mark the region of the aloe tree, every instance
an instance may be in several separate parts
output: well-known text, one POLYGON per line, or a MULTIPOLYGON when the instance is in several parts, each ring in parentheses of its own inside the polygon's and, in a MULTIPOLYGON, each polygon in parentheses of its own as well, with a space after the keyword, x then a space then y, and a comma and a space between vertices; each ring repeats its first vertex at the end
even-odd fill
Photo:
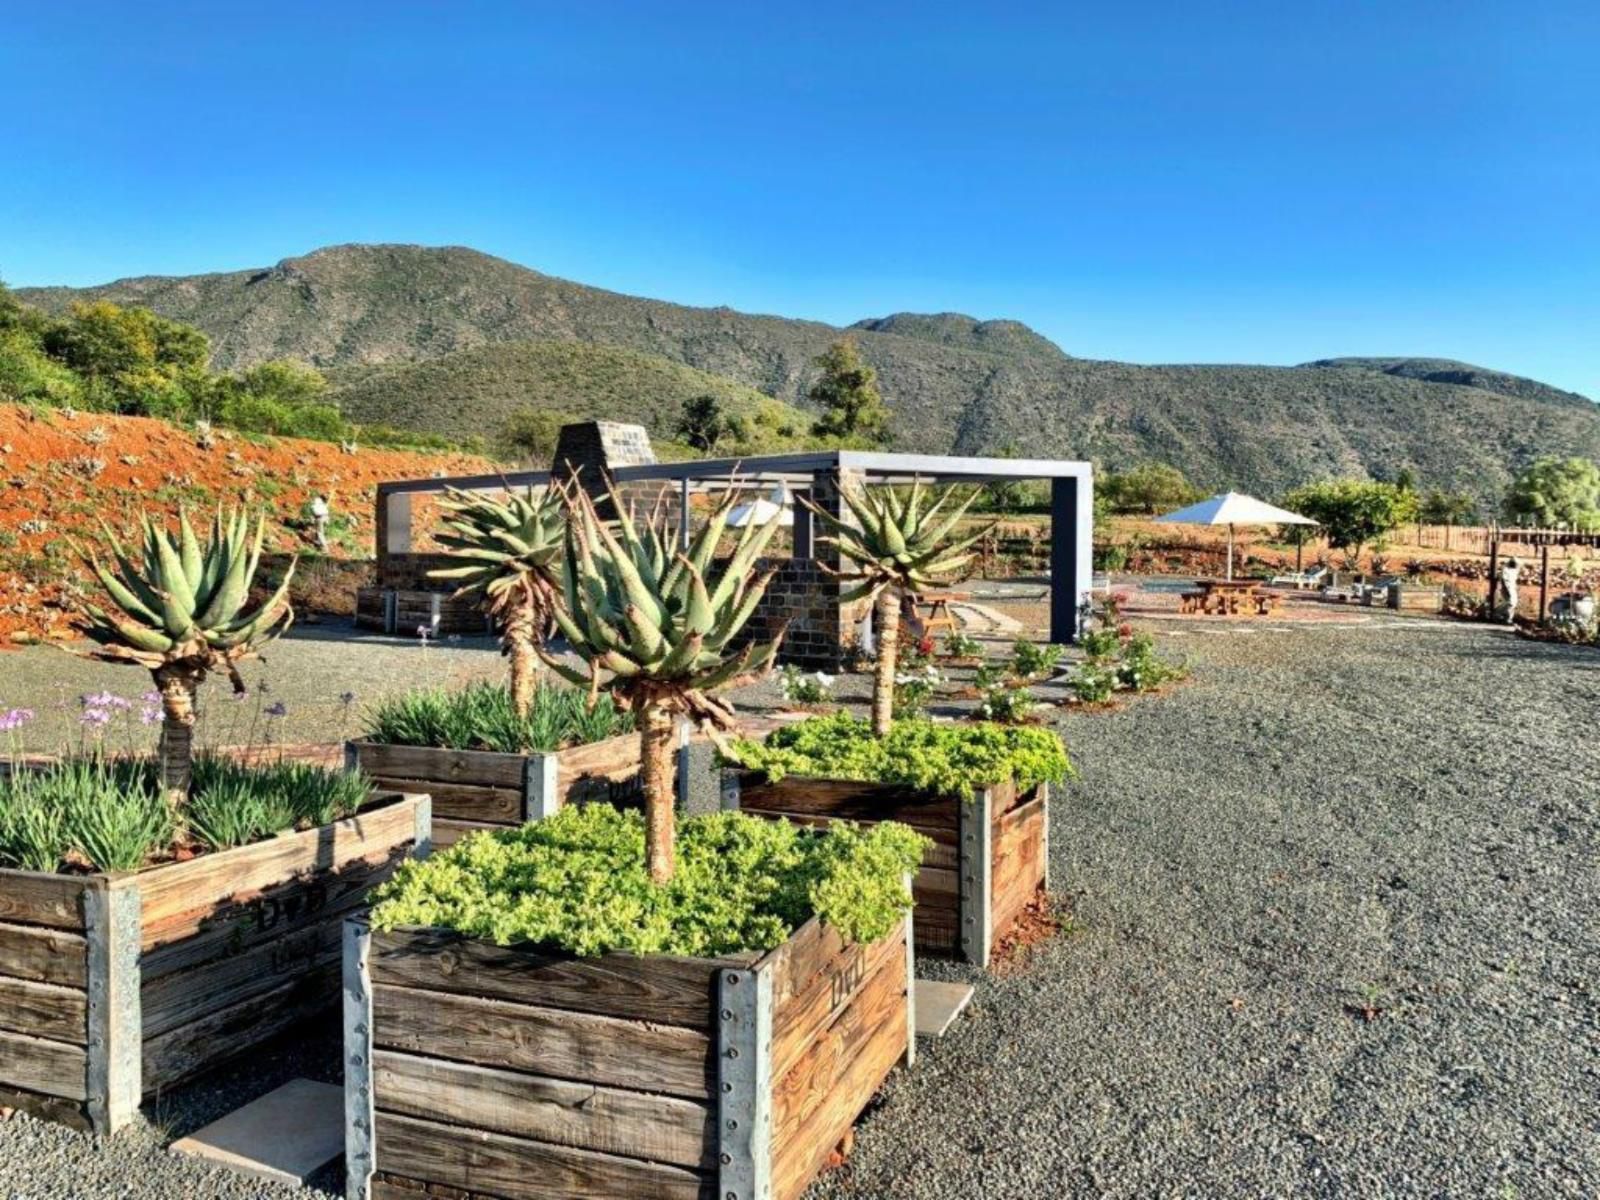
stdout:
POLYGON ((441 506, 446 513, 445 530, 437 539, 460 565, 428 572, 431 578, 461 581, 455 596, 480 596, 501 629, 503 652, 510 657, 510 691, 516 713, 526 715, 531 708, 537 683, 537 648, 549 626, 560 583, 566 518, 561 498, 553 489, 528 487, 524 493, 510 492, 504 501, 451 488, 441 506))
POLYGON ((110 602, 109 609, 85 603, 89 637, 98 645, 85 653, 100 660, 135 663, 150 670, 161 698, 163 722, 158 751, 163 792, 175 811, 188 796, 192 769, 192 740, 197 689, 212 670, 226 671, 237 693, 245 691, 236 664, 256 653, 264 642, 286 630, 293 616, 288 597, 295 565, 292 561, 279 588, 263 605, 249 605, 249 594, 261 556, 265 527, 264 518, 257 521, 253 536, 242 508, 224 517, 220 507, 213 519, 207 543, 202 547, 186 514, 180 511, 177 534, 141 513, 142 559, 137 562, 109 528, 104 528, 111 555, 109 565, 92 549, 76 548, 102 586, 110 602))
POLYGON ((732 646, 758 604, 774 572, 757 573, 755 566, 778 524, 746 525, 721 573, 714 573, 714 559, 735 498, 729 495, 686 549, 678 550, 676 536, 659 507, 646 522, 636 522, 612 488, 609 499, 618 516, 613 523, 602 519, 591 497, 574 483, 561 491, 568 518, 561 602, 553 609, 554 620, 588 670, 578 670, 542 648, 538 651, 553 671, 596 694, 602 686, 637 717, 646 812, 648 868, 653 881, 664 884, 674 871, 674 724, 678 715, 693 718, 715 737, 734 722, 732 708, 716 694, 743 679, 769 670, 783 636, 736 651, 732 646))
POLYGON ((990 530, 988 526, 965 538, 951 539, 952 533, 978 495, 976 491, 950 513, 941 513, 956 489, 945 488, 925 507, 921 481, 916 479, 907 494, 891 487, 857 493, 841 487, 841 495, 854 521, 839 518, 802 496, 801 500, 833 534, 821 540, 836 545, 843 560, 852 564, 852 569, 834 572, 848 585, 840 598, 844 603, 871 600, 877 607, 878 649, 873 697, 872 725, 875 735, 886 736, 891 729, 902 595, 917 595, 948 581, 940 579, 957 571, 972 558, 966 551, 990 530))

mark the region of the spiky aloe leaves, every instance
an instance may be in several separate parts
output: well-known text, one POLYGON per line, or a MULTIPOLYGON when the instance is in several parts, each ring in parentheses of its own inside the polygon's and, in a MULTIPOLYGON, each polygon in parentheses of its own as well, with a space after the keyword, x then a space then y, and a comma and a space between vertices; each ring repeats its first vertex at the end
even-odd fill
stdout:
POLYGON ((731 721, 731 711, 713 695, 737 679, 769 669, 782 637, 733 649, 773 574, 755 568, 778 526, 776 522, 744 527, 728 560, 717 571, 715 559, 736 496, 726 497, 685 550, 677 546, 677 533, 659 507, 646 521, 634 518, 614 490, 609 495, 618 517, 613 523, 603 520, 589 495, 574 485, 561 492, 567 521, 561 603, 553 611, 558 627, 589 669, 581 672, 552 654, 543 654, 547 664, 566 679, 594 690, 607 685, 625 704, 641 706, 662 705, 721 726, 731 721))
POLYGON ((457 596, 482 595, 497 612, 530 587, 541 590, 557 587, 567 520, 561 498, 553 489, 529 488, 524 492, 509 492, 504 499, 448 488, 441 506, 445 514, 444 527, 437 539, 456 562, 452 566, 428 572, 431 578, 458 582, 457 596))
POLYGON ((249 606, 249 593, 260 561, 264 538, 264 520, 257 520, 253 531, 242 509, 225 515, 220 509, 213 516, 207 540, 203 546, 186 513, 180 511, 176 534, 142 513, 139 520, 141 537, 137 557, 106 527, 107 559, 91 548, 75 547, 109 599, 108 606, 85 605, 89 636, 97 645, 96 656, 139 663, 153 670, 187 660, 203 661, 208 666, 230 663, 253 652, 262 642, 284 630, 293 617, 288 598, 294 570, 293 562, 276 592, 262 606, 249 606))
POLYGON ((976 499, 978 491, 948 512, 943 511, 957 489, 945 487, 928 504, 920 478, 907 492, 888 486, 858 493, 846 488, 841 494, 853 521, 840 518, 802 496, 800 500, 831 532, 829 540, 852 567, 841 575, 850 585, 841 597, 847 602, 875 597, 883 588, 893 586, 915 594, 940 586, 971 560, 970 550, 993 526, 986 526, 965 536, 953 537, 958 525, 976 499))

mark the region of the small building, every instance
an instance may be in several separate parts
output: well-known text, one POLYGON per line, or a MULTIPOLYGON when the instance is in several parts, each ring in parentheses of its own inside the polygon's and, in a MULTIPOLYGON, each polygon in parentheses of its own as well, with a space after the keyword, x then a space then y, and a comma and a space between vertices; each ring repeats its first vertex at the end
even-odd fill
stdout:
MULTIPOLYGON (((413 515, 418 503, 449 488, 489 492, 542 484, 574 474, 593 494, 612 480, 627 499, 644 507, 665 503, 687 542, 697 496, 737 490, 765 496, 780 484, 829 512, 844 515, 840 488, 911 484, 983 484, 1006 480, 1048 479, 1051 487, 1050 641, 1075 642, 1091 583, 1093 472, 1089 462, 906 454, 850 450, 816 450, 760 456, 658 463, 643 427, 596 421, 565 426, 551 471, 512 471, 502 475, 391 481, 378 485, 376 520, 378 589, 364 589, 358 605, 358 621, 408 633, 416 615, 438 614, 435 631, 482 630, 483 618, 472 609, 456 612, 445 588, 428 580, 427 572, 445 562, 443 556, 414 550, 413 515)), ((810 512, 796 503, 788 551, 747 631, 752 636, 769 636, 788 621, 783 659, 808 667, 836 670, 866 607, 841 601, 845 585, 823 568, 839 566, 837 551, 817 538, 810 512)))

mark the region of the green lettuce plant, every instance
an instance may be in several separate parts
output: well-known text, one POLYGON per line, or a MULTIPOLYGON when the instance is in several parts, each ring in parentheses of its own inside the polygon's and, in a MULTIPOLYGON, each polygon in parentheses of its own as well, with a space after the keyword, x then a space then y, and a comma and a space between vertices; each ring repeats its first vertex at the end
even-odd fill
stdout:
POLYGON ((677 869, 666 883, 655 880, 646 862, 647 820, 642 814, 597 804, 564 808, 552 817, 517 829, 475 834, 424 861, 407 861, 378 891, 371 921, 380 931, 405 926, 445 927, 500 945, 532 942, 586 957, 612 952, 706 956, 774 949, 814 914, 852 943, 870 942, 888 934, 912 903, 905 877, 916 870, 930 842, 903 825, 885 822, 864 830, 845 824, 819 831, 733 812, 685 818, 677 826, 677 869))

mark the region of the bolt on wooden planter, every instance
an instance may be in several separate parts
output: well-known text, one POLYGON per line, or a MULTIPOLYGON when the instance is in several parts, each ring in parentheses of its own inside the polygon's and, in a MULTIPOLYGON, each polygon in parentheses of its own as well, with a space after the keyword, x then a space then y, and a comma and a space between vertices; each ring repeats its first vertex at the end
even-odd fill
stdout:
MULTIPOLYGON (((383 744, 360 740, 346 743, 346 767, 361 770, 380 788, 427 792, 432 796, 434 845, 443 849, 472 831, 517 826, 552 815, 563 806, 599 801, 621 808, 637 808, 643 805, 638 734, 630 733, 550 753, 516 754, 383 744)), ((688 760, 682 749, 690 741, 686 725, 680 731, 679 775, 681 791, 688 760)))
POLYGON ((851 947, 814 919, 771 953, 709 958, 616 954, 586 959, 524 947, 499 947, 446 931, 415 928, 378 934, 356 918, 346 924, 345 960, 347 1192, 348 1200, 415 1200, 420 1192, 474 1199, 792 1200, 804 1190, 897 1062, 913 1056, 912 935, 909 918, 877 943, 851 947))
POLYGON ((0 1103, 81 1129, 112 1133, 133 1118, 143 1097, 199 1074, 333 1005, 339 996, 340 926, 410 851, 427 852, 430 803, 425 795, 386 796, 356 815, 329 825, 131 873, 73 876, 0 869, 0 1103))
POLYGON ((916 940, 921 953, 953 957, 987 968, 994 945, 1041 888, 1048 888, 1048 783, 1020 793, 1014 783, 997 784, 977 792, 971 802, 956 796, 939 796, 896 785, 791 775, 772 783, 762 773, 725 767, 722 777, 722 806, 821 827, 841 818, 868 826, 888 819, 911 826, 934 842, 914 880, 916 940))

